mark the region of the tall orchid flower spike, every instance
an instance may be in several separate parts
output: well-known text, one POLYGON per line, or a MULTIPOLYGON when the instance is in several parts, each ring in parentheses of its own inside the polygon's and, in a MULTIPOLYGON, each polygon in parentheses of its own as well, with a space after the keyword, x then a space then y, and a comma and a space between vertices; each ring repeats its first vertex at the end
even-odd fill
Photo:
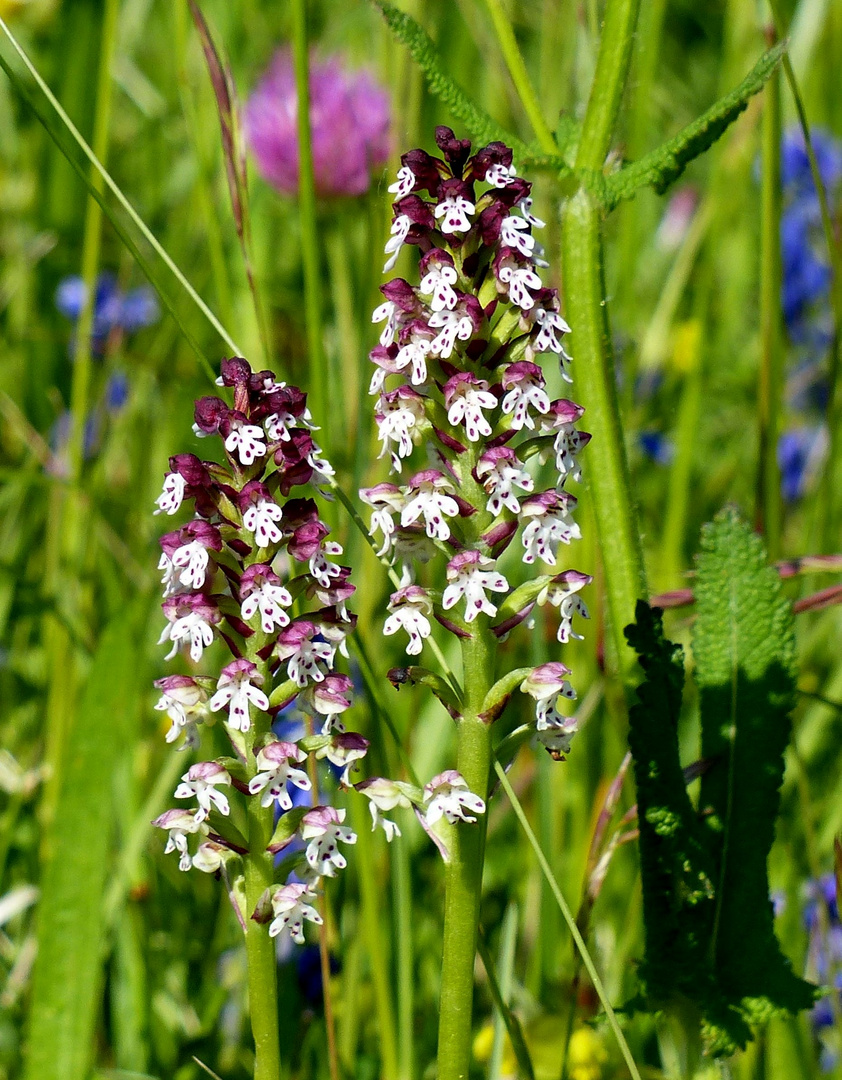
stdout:
POLYGON ((582 479, 578 455, 591 437, 576 426, 584 410, 565 398, 553 399, 550 387, 569 380, 571 360, 563 341, 571 329, 561 314, 557 290, 545 283, 542 250, 535 233, 544 225, 532 212, 531 184, 518 175, 510 148, 496 141, 471 154, 471 144, 443 126, 435 134, 438 156, 417 148, 403 155, 397 180, 389 189, 395 196, 385 272, 400 264, 406 273, 381 285, 384 300, 372 317, 383 328, 370 356, 374 369, 370 387, 382 453, 391 475, 378 475, 360 497, 372 508, 371 533, 380 554, 401 569, 401 587, 390 596, 383 633, 407 632, 406 653, 414 659, 434 650, 433 619, 459 640, 462 663, 460 696, 450 672, 412 666, 389 673, 394 682, 429 686, 456 719, 460 772, 445 770, 418 793, 380 779, 356 785, 369 798, 373 822, 395 834, 382 812, 409 802, 448 862, 439 1054, 440 1080, 468 1075, 470 1065, 470 1000, 464 990, 472 984, 491 759, 491 726, 518 687, 534 700, 534 740, 558 760, 568 753, 577 722, 561 706, 576 697, 561 661, 507 672, 498 670, 498 642, 525 620, 536 603, 543 605, 562 645, 577 635, 572 618, 588 614, 579 592, 591 576, 558 566, 565 548, 581 536, 568 483, 582 479))
MULTIPOLYGON (((189 803, 166 810, 153 823, 167 833, 165 852, 177 854, 179 868, 225 877, 246 937, 252 1019, 256 1050, 255 1078, 267 1080, 279 1073, 274 937, 283 932, 302 944, 307 926, 324 925, 319 909, 326 881, 343 871, 356 835, 344 822, 346 808, 329 804, 330 797, 354 790, 351 778, 368 752, 369 740, 345 727, 353 703, 351 678, 337 667, 348 655, 346 640, 357 620, 347 607, 355 591, 342 551, 319 514, 320 489, 334 474, 313 437, 314 428, 303 391, 278 382, 270 371, 254 372, 243 358, 224 360, 219 384, 232 400, 208 395, 195 403, 194 432, 203 439, 219 439, 221 464, 183 453, 171 457, 155 512, 185 521, 160 539, 164 625, 160 640, 187 670, 157 679, 157 710, 165 712, 171 724, 165 740, 200 749, 202 727, 218 717, 231 748, 228 757, 195 762, 182 777, 173 797, 189 803), (277 739, 271 731, 275 716, 283 705, 292 705, 305 720, 296 738, 277 739), (317 796, 312 776, 321 769, 320 805, 294 807, 292 789, 317 796)), ((422 549, 413 537, 447 539, 449 523, 464 511, 448 475, 429 469, 413 477, 405 492, 391 484, 372 490, 371 503, 388 549, 404 561, 422 549)), ((395 416, 393 435, 385 440, 398 463, 411 452, 423 412, 420 393, 408 398, 386 394, 383 405, 395 416)), ((394 602, 395 629, 405 629, 419 652, 430 630, 431 601, 421 588, 408 586, 394 602)), ((388 807, 422 805, 422 792, 411 787, 388 807)), ((386 780, 376 777, 362 793, 371 800, 386 780)), ((389 839, 400 833, 397 824, 379 819, 389 839)))

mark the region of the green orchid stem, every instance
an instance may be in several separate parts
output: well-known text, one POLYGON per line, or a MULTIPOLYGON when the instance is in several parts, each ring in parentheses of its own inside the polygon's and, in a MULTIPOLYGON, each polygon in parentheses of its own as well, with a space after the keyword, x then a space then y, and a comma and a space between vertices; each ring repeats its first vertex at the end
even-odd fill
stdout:
POLYGON ((266 926, 250 918, 266 889, 273 885, 273 857, 266 850, 272 835, 272 809, 262 807, 258 798, 250 798, 248 802, 248 835, 250 854, 243 857, 247 905, 245 915, 247 921, 246 940, 250 1017, 255 1046, 254 1080, 278 1080, 281 1068, 278 1029, 277 977, 277 964, 275 942, 268 934, 266 926))
MULTIPOLYGON (((472 1000, 487 817, 483 813, 474 824, 458 824, 450 828, 450 857, 445 878, 444 933, 438 1047, 438 1080, 466 1080, 469 1074, 472 1046, 472 1000)), ((479 718, 485 698, 492 684, 496 640, 487 626, 474 625, 472 636, 462 642, 465 692, 465 710, 457 730, 457 767, 471 791, 485 798, 488 792, 492 753, 491 727, 479 718)))
POLYGON ((607 600, 616 651, 623 674, 628 674, 636 660, 623 637, 622 628, 635 620, 635 602, 647 594, 642 551, 630 481, 617 395, 603 278, 600 213, 588 192, 582 189, 569 200, 564 210, 562 233, 566 317, 573 328, 577 399, 584 405, 589 428, 596 436, 588 448, 588 474, 605 573, 607 600))
POLYGON ((575 165, 586 181, 563 207, 562 238, 564 273, 565 313, 573 329, 577 395, 585 408, 589 427, 596 435, 589 449, 589 477, 605 571, 608 606, 621 671, 628 676, 635 660, 623 637, 623 627, 634 621, 635 602, 646 595, 645 573, 622 431, 604 285, 601 211, 588 189, 588 176, 600 177, 610 147, 628 70, 640 0, 607 0, 599 53, 575 165))
MULTIPOLYGON (((279 1080, 281 1072, 278 1014, 277 960, 275 941, 269 936, 267 925, 251 918, 267 890, 274 885, 274 857, 267 851, 274 829, 273 807, 263 807, 259 798, 252 795, 247 801, 247 834, 249 853, 243 856, 246 908, 244 914, 246 926, 246 949, 250 1020, 255 1047, 254 1080, 279 1080)), ((255 713, 248 743, 250 747, 258 746, 271 730, 269 714, 255 713)), ((246 657, 256 664, 268 692, 272 689, 267 663, 259 658, 257 640, 253 637, 247 642, 246 657)), ((256 751, 249 749, 247 753, 248 779, 257 774, 256 751)))

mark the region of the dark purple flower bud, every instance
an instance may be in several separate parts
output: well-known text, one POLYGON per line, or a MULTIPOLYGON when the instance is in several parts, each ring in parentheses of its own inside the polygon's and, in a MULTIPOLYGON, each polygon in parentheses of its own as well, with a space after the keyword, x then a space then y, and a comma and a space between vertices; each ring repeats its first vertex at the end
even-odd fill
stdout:
POLYGON ((181 475, 189 487, 209 487, 212 482, 206 463, 202 462, 196 455, 187 453, 170 456, 169 465, 171 472, 181 475))
POLYGON ((196 400, 194 411, 195 426, 205 435, 214 435, 219 433, 221 423, 227 416, 230 410, 223 400, 217 397, 207 396, 196 400))
POLYGON ((163 535, 159 540, 162 550, 171 558, 178 549, 195 542, 208 550, 222 551, 222 539, 218 528, 202 520, 192 520, 176 531, 163 535))
POLYGON ((380 290, 384 297, 406 313, 415 313, 422 309, 411 285, 402 278, 395 278, 381 286, 380 290))
POLYGON ((414 149, 402 155, 401 160, 402 165, 410 170, 414 178, 414 184, 413 191, 425 190, 435 197, 441 177, 445 169, 444 162, 439 159, 434 158, 422 149, 414 149))
POLYGON ((482 539, 487 545, 492 556, 497 559, 509 545, 517 530, 518 523, 515 519, 500 522, 483 535, 482 539))
POLYGON ((329 533, 328 527, 318 520, 301 525, 294 529, 288 544, 288 550, 291 557, 300 562, 307 562, 318 550, 322 541, 329 533))
POLYGON ((566 424, 574 423, 580 419, 584 412, 584 407, 567 399, 559 399, 551 402, 549 411, 544 416, 541 422, 543 427, 554 429, 566 424))
POLYGON ((502 222, 508 215, 508 208, 501 199, 496 198, 493 202, 482 210, 478 219, 479 232, 482 240, 486 246, 493 247, 498 243, 502 222))
POLYGON ((471 146, 470 140, 460 140, 456 138, 454 132, 448 127, 441 125, 436 128, 435 135, 436 144, 442 152, 454 176, 462 177, 464 166, 470 154, 471 146))
POLYGON ((408 218, 411 224, 406 242, 417 243, 418 238, 424 235, 435 227, 435 221, 431 204, 416 195, 409 195, 394 204, 395 217, 403 216, 408 218))

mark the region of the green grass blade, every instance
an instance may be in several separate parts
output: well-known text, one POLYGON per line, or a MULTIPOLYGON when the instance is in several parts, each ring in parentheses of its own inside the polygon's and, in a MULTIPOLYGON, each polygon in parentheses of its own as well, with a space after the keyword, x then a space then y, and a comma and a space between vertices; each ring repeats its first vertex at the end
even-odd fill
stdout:
POLYGON ((494 769, 535 854, 542 872, 547 881, 582 958, 583 963, 591 979, 630 1074, 633 1080, 642 1080, 607 994, 605 988, 594 964, 586 944, 546 857, 530 825, 523 808, 509 781, 503 766, 495 758, 494 769))
POLYGON ((95 655, 70 740, 50 838, 51 856, 42 879, 42 899, 38 913, 38 952, 34 971, 25 1076, 27 1080, 86 1080, 91 1064, 101 971, 101 942, 104 929, 101 911, 110 841, 112 812, 111 799, 112 775, 122 741, 120 728, 132 700, 137 662, 123 616, 106 628, 95 655))
MULTIPOLYGON (((70 136, 100 176, 138 230, 159 256, 234 354, 241 355, 240 349, 187 279, 142 219, 94 153, 37 70, 2 18, 0 18, 0 27, 39 89, 59 118, 62 127, 70 136)), ((42 124, 86 184, 91 194, 98 197, 85 174, 81 172, 65 147, 64 141, 57 136, 55 119, 38 105, 31 89, 0 54, 0 62, 16 89, 23 93, 35 110, 42 124)), ((100 205, 126 243, 125 230, 119 226, 109 207, 102 201, 100 205)), ((157 275, 150 276, 145 259, 139 262, 155 288, 158 289, 157 275)), ((164 294, 160 295, 184 332, 184 328, 164 294)), ((131 243, 130 248, 134 257, 138 257, 137 246, 131 243)))

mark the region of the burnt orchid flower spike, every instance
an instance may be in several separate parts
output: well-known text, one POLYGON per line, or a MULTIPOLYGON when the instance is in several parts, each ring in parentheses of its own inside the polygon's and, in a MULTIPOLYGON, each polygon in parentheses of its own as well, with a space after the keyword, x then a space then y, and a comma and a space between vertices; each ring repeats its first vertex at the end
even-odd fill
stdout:
MULTIPOLYGON (((346 640, 357 619, 346 607, 355 592, 350 569, 342 564, 343 547, 332 539, 313 495, 334 474, 316 442, 304 392, 276 380, 270 371, 254 372, 243 357, 224 360, 219 385, 233 393, 233 409, 221 397, 207 396, 195 402, 195 433, 222 441, 223 465, 188 454, 172 455, 155 513, 188 518, 160 539, 165 626, 159 642, 171 646, 167 659, 181 658, 188 672, 164 676, 155 683, 160 695, 155 707, 170 720, 166 741, 198 749, 203 725, 219 715, 234 756, 195 764, 184 774, 174 796, 197 804, 165 811, 154 823, 169 834, 165 851, 178 854, 180 869, 215 873, 232 859, 265 859, 297 837, 302 850, 294 883, 282 883, 267 896, 247 896, 248 910, 239 911, 242 926, 266 926, 272 937, 283 929, 302 941, 306 922, 318 923, 316 904, 322 878, 333 876, 346 865, 334 842, 355 843, 355 833, 343 824, 344 808, 316 805, 281 840, 271 841, 274 809, 292 810, 290 787, 311 790, 305 763, 311 753, 340 769, 340 789, 353 790, 353 776, 368 751, 368 740, 345 727, 345 716, 352 707, 352 680, 336 666, 348 657, 346 640), (248 815, 263 815, 267 849, 253 852, 211 830, 209 819, 230 816, 229 795, 246 800, 248 815), (279 705, 294 702, 320 733, 290 741, 275 739, 270 728, 279 705), (198 673, 212 655, 215 673, 198 673)), ((432 469, 419 478, 415 500, 405 500, 393 484, 374 491, 373 507, 394 488, 406 519, 392 545, 416 551, 413 531, 432 538, 446 535, 447 521, 461 512, 448 477, 432 469)), ((393 608, 394 632, 402 628, 419 651, 430 630, 431 599, 410 583, 393 608)), ((390 840, 399 830, 386 818, 374 816, 390 840)), ((409 805, 424 806, 423 793, 413 789, 409 805)), ((394 525, 386 514, 384 528, 394 525)))
MULTIPOLYGON (((370 385, 381 450, 392 475, 360 493, 371 510, 370 529, 379 554, 401 567, 401 586, 390 598, 383 633, 406 632, 408 656, 419 657, 430 637, 433 618, 466 642, 478 634, 506 635, 528 618, 536 602, 558 612, 557 637, 562 645, 575 636, 574 616, 588 617, 580 592, 590 576, 558 567, 562 548, 581 536, 574 517, 576 498, 565 486, 582 478, 579 454, 591 437, 576 427, 584 409, 566 398, 552 399, 547 388, 547 363, 559 363, 562 376, 569 381, 570 358, 563 340, 571 330, 561 314, 557 290, 545 285, 540 272, 546 264, 536 235, 544 223, 532 212, 531 184, 518 176, 511 149, 496 141, 471 154, 471 144, 440 126, 434 136, 441 158, 416 149, 403 155, 396 182, 389 189, 395 196, 393 223, 386 248, 388 272, 409 244, 419 249, 418 272, 382 284, 383 300, 371 317, 381 327, 379 342, 370 354, 374 369, 370 385), (551 571, 515 610, 508 606, 492 628, 500 604, 521 589, 497 568, 497 560, 517 537, 524 566, 544 565, 551 571), (432 561, 438 566, 439 589, 416 584, 416 563, 432 561), (407 529, 423 534, 432 548, 408 550, 407 529), (555 469, 547 489, 548 463, 555 469)), ((569 683, 536 697, 536 686, 545 687, 538 668, 537 682, 522 685, 536 703, 536 736, 554 755, 566 750, 575 721, 562 716, 555 704, 572 696, 569 683)))

